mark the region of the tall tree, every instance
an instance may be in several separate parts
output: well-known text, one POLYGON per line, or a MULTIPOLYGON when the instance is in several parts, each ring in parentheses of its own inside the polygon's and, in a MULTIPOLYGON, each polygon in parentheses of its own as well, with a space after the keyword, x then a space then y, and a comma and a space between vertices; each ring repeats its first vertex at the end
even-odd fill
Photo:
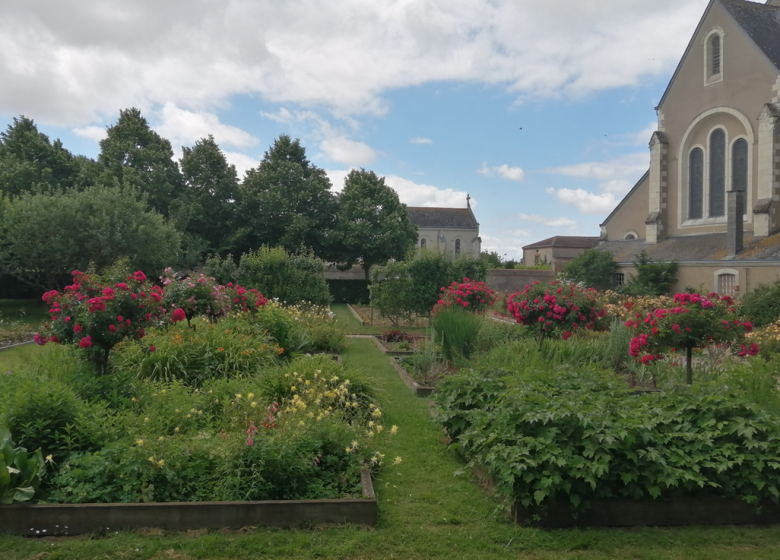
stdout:
POLYGON ((183 191, 183 181, 177 165, 172 159, 173 155, 171 143, 151 129, 147 121, 136 108, 121 110, 118 122, 108 129, 106 138, 100 141, 101 150, 98 161, 107 169, 101 181, 110 185, 114 178, 120 185, 131 186, 139 190, 147 196, 148 203, 159 212, 166 216, 171 214, 173 201, 180 197, 183 191))
POLYGON ((403 259, 411 248, 415 246, 418 237, 417 228, 411 222, 405 205, 401 203, 396 192, 385 184, 384 178, 377 176, 374 172, 362 169, 350 171, 345 180, 345 185, 339 197, 338 225, 336 231, 336 237, 340 256, 338 260, 349 266, 361 262, 367 279, 371 265, 386 263, 390 259, 403 259))
POLYGON ((311 247, 317 256, 324 258, 329 254, 330 236, 335 221, 336 199, 330 190, 331 184, 325 171, 311 164, 306 156, 305 149, 297 139, 293 141, 288 135, 281 135, 265 154, 259 166, 247 173, 240 190, 238 243, 233 249, 233 254, 241 254, 265 244, 271 246, 281 246, 291 252, 297 252, 302 246, 311 247))
POLYGON ((73 187, 80 170, 80 164, 69 151, 64 148, 59 140, 51 142, 46 134, 39 132, 33 120, 22 116, 14 119, 4 132, 0 133, 0 194, 13 196, 32 191, 46 191, 52 189, 73 187))
POLYGON ((231 248, 232 234, 239 184, 235 166, 229 164, 213 137, 209 136, 200 140, 191 148, 183 147, 183 154, 180 165, 186 188, 187 209, 189 213, 186 230, 190 234, 199 236, 208 243, 210 251, 225 255, 231 248))

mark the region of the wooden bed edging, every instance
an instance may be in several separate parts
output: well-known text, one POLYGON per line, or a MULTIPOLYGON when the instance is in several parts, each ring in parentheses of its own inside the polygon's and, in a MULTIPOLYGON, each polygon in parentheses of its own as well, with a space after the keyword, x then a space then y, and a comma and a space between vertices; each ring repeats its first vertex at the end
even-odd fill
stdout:
POLYGON ((356 319, 360 322, 361 326, 365 326, 365 322, 357 312, 352 306, 351 304, 347 303, 347 306, 350 311, 356 319))
POLYGON ((413 379, 409 375, 399 362, 399 357, 391 357, 390 360, 392 366, 397 372, 404 383, 419 396, 423 397, 430 396, 434 391, 434 387, 420 385, 413 379))
MULTIPOLYGON (((412 350, 407 351, 401 350, 392 350, 385 345, 381 339, 382 335, 373 335, 374 342, 379 350, 385 353, 389 356, 394 356, 398 357, 414 355, 416 351, 412 350)), ((423 340, 426 338, 423 336, 414 337, 415 341, 423 340)))
POLYGON ((150 527, 178 531, 207 528, 212 529, 237 529, 248 526, 295 527, 303 524, 346 523, 374 526, 377 521, 377 502, 369 471, 362 471, 361 476, 363 499, 307 500, 235 502, 185 502, 167 503, 53 504, 32 505, 24 504, 0 506, 0 533, 24 536, 74 535, 150 527))
POLYGON ((591 499, 592 507, 574 518, 572 514, 572 506, 568 503, 552 503, 542 512, 536 509, 531 510, 515 504, 512 513, 515 522, 543 528, 600 527, 630 527, 659 526, 780 524, 780 506, 771 503, 763 503, 760 508, 755 504, 748 504, 740 498, 703 497, 648 500, 608 499, 591 499))

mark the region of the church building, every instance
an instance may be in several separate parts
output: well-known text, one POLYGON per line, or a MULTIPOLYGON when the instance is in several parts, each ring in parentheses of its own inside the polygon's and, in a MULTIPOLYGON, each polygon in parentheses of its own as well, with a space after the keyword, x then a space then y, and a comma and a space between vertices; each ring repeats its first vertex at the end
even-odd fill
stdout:
POLYGON ((679 262, 678 284, 672 288, 680 291, 685 286, 714 290, 723 295, 739 295, 762 283, 780 279, 780 78, 780 0, 758 3, 745 0, 711 0, 707 7, 656 109, 659 124, 650 141, 651 166, 602 224, 600 250, 610 251, 619 265, 619 277, 631 274, 634 255, 643 250, 654 260, 679 262))
POLYGON ((467 208, 411 207, 407 207, 409 214, 410 220, 418 229, 418 248, 447 251, 455 255, 468 254, 479 257, 481 250, 481 239, 479 235, 479 225, 470 206, 470 197, 467 196, 467 208))

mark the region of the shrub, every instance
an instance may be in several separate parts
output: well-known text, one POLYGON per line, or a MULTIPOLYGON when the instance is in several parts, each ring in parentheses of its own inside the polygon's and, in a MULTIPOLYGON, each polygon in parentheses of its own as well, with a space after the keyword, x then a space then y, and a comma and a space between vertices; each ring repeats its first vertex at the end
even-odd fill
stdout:
POLYGON ((273 248, 264 246, 256 251, 243 254, 239 265, 238 280, 242 285, 259 290, 267 297, 275 299, 290 305, 305 302, 321 305, 329 305, 331 298, 324 276, 322 261, 309 252, 290 254, 283 248, 273 248))
POLYGON ((492 307, 497 298, 496 294, 483 282, 471 280, 467 277, 463 277, 463 282, 452 282, 450 286, 440 288, 441 293, 441 298, 434 307, 433 312, 434 316, 442 310, 452 306, 461 307, 466 311, 475 312, 482 312, 492 307))
POLYGON ((561 274, 562 278, 573 283, 580 283, 587 287, 593 288, 599 290, 606 290, 614 286, 614 276, 616 269, 616 264, 613 259, 613 255, 609 252, 589 249, 574 259, 568 262, 561 274))
POLYGON ((370 301, 369 281, 362 279, 358 280, 344 279, 327 279, 326 281, 331 294, 333 303, 368 304, 370 301))
POLYGON ((553 281, 548 286, 535 281, 532 285, 526 286, 524 290, 509 296, 507 309, 510 314, 514 316, 517 322, 529 327, 540 337, 552 337, 559 336, 566 340, 579 328, 592 329, 603 329, 600 319, 606 316, 606 311, 597 307, 597 295, 594 289, 583 289, 576 285, 553 281))
POLYGON ((415 336, 400 330, 395 329, 384 331, 381 335, 381 340, 388 342, 394 343, 403 342, 410 342, 410 343, 415 341, 415 336))
POLYGON ((668 294, 672 286, 677 280, 678 265, 676 261, 665 263, 654 261, 643 251, 636 255, 633 264, 637 271, 637 276, 628 283, 618 288, 619 292, 634 296, 657 296, 668 294))
POLYGON ((758 285, 750 292, 743 295, 740 299, 743 311, 746 316, 750 317, 756 327, 762 327, 777 322, 780 317, 780 280, 774 282, 758 285))
POLYGON ((206 275, 215 279, 219 284, 224 285, 237 282, 238 278, 238 268, 232 255, 230 253, 224 258, 217 254, 211 254, 206 259, 204 266, 204 270, 206 275))
POLYGON ((160 279, 165 289, 164 306, 172 311, 176 309, 183 309, 189 327, 193 318, 203 315, 212 320, 225 315, 231 307, 231 302, 221 293, 215 280, 202 274, 198 274, 195 278, 189 277, 177 279, 169 266, 160 279))

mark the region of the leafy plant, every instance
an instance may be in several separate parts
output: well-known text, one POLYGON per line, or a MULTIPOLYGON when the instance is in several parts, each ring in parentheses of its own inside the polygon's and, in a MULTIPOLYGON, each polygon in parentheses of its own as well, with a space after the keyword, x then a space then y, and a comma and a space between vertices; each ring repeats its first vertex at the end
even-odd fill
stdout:
POLYGON ((321 305, 328 305, 331 299, 327 284, 325 280, 322 261, 310 252, 288 253, 284 248, 263 246, 260 249, 243 254, 239 263, 238 280, 244 286, 257 289, 268 297, 290 305, 305 302, 321 305))
POLYGON ((617 266, 613 259, 611 252, 589 249, 566 264, 561 274, 562 278, 573 283, 580 283, 587 287, 599 290, 605 290, 614 286, 614 276, 617 266))
POLYGON ((442 353, 447 360, 452 361, 463 359, 469 359, 476 349, 477 337, 483 322, 483 317, 455 308, 451 308, 438 312, 432 321, 432 327, 435 334, 435 340, 440 346, 442 353))
POLYGON ((30 454, 24 447, 15 447, 11 439, 11 432, 4 426, 0 425, 0 504, 22 503, 32 500, 38 491, 41 480, 45 473, 45 463, 40 448, 30 454))
POLYGON ((780 280, 770 283, 760 284, 751 291, 743 295, 740 299, 742 305, 742 309, 746 316, 750 317, 756 327, 762 327, 777 322, 780 317, 780 280))

